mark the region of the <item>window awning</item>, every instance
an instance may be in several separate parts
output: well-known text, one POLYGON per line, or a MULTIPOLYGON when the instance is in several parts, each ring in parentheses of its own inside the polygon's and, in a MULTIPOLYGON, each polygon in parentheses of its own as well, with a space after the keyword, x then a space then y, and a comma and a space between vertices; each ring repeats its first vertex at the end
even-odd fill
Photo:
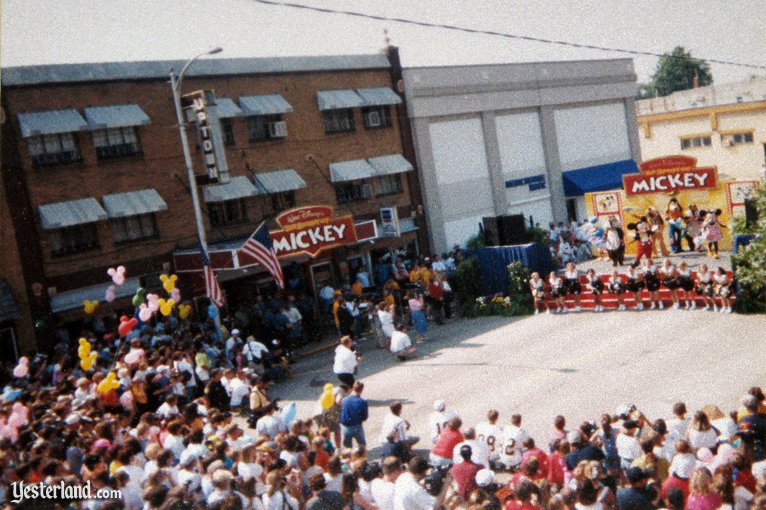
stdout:
POLYGON ((603 191, 622 188, 623 185, 622 176, 626 174, 638 173, 638 167, 635 161, 631 159, 564 172, 562 173, 565 195, 567 197, 572 197, 581 196, 589 192, 603 191))
POLYGON ((402 104, 402 99, 395 91, 390 88, 384 87, 380 87, 378 88, 368 88, 356 89, 356 91, 364 100, 366 106, 373 106, 397 104, 402 104))
POLYGON ((332 182, 343 182, 356 180, 370 178, 376 175, 376 171, 366 159, 355 160, 333 163, 329 164, 332 182))
POLYGON ((18 115, 22 138, 27 138, 35 136, 64 133, 75 132, 85 129, 89 126, 84 118, 74 109, 64 109, 38 112, 20 113, 18 115))
POLYGON ((376 171, 376 175, 381 176, 407 172, 413 170, 413 165, 400 154, 393 154, 373 158, 369 158, 369 162, 376 171))
POLYGON ((246 176, 234 176, 229 183, 223 184, 206 186, 203 191, 204 201, 208 203, 224 202, 224 201, 240 199, 254 196, 260 194, 253 183, 246 176))
POLYGON ((342 90, 335 90, 317 91, 317 97, 318 105, 320 111, 349 108, 362 107, 366 105, 365 100, 352 89, 344 89, 342 90))
MULTIPOLYGON (((84 300, 104 302, 106 290, 112 283, 111 281, 106 283, 81 288, 73 290, 60 292, 50 297, 50 305, 52 313, 59 313, 80 308, 82 308, 84 300)), ((115 286, 115 295, 117 299, 130 297, 134 295, 140 286, 140 278, 127 278, 122 286, 115 286)))
POLYGON ((229 98, 222 97, 220 98, 216 98, 216 104, 218 116, 220 118, 231 118, 241 116, 243 115, 243 111, 233 100, 229 98))
POLYGON ((90 198, 48 204, 39 206, 42 228, 46 230, 58 229, 75 225, 91 223, 106 220, 108 216, 106 212, 101 206, 95 198, 89 197, 90 198))
POLYGON ((6 279, 0 277, 0 322, 19 319, 20 314, 9 284, 6 279))
POLYGON ((150 124, 150 119, 142 109, 136 104, 124 104, 120 105, 113 105, 85 108, 84 113, 90 129, 98 129, 115 128, 135 126, 150 124))
POLYGON ((167 204, 155 189, 147 189, 143 190, 120 193, 103 196, 103 204, 109 218, 115 218, 140 215, 154 213, 160 211, 167 210, 167 204))
POLYGON ((266 190, 270 194, 297 190, 305 188, 307 184, 294 169, 285 169, 259 174, 258 173, 255 177, 266 190))
POLYGON ((279 94, 245 96, 239 97, 239 104, 245 116, 269 115, 293 112, 293 107, 279 94))

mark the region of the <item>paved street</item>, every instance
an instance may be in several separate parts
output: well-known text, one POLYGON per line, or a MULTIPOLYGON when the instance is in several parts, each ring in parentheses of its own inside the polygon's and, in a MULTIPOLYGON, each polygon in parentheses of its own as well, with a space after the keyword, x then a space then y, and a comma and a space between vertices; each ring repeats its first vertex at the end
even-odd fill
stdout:
MULTIPOLYGON (((434 399, 443 399, 471 425, 483 419, 487 408, 497 407, 505 424, 513 413, 522 413, 526 430, 546 442, 554 415, 563 414, 571 425, 596 418, 601 411, 614 412, 619 405, 635 403, 648 417, 668 416, 673 402, 682 399, 692 411, 713 402, 726 411, 736 408, 740 396, 752 385, 766 385, 766 318, 762 316, 724 315, 701 311, 661 311, 592 313, 532 316, 516 320, 500 318, 461 320, 431 330, 419 358, 402 364, 367 341, 362 343, 364 358, 358 377, 366 383, 365 397, 371 402, 371 416, 366 429, 370 445, 376 447, 382 418, 390 401, 400 398, 405 404, 403 416, 410 420, 416 433, 425 437, 434 399)), ((324 382, 336 382, 332 374, 332 350, 299 361, 295 379, 272 387, 273 395, 298 404, 298 416, 311 416, 324 382)))

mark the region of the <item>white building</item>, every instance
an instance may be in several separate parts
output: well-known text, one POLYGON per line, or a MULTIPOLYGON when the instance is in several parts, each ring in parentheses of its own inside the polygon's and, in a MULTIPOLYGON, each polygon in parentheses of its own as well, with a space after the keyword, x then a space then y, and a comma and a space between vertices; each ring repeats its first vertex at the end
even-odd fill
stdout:
POLYGON ((636 82, 632 59, 420 68, 404 68, 404 82, 433 249, 440 252, 475 235, 482 217, 521 213, 544 227, 551 221, 585 218, 586 213, 583 193, 622 187, 621 174, 635 172, 639 149, 634 101, 636 82))
POLYGON ((766 77, 760 77, 742 82, 709 86, 676 92, 667 96, 637 101, 636 106, 640 128, 639 135, 642 156, 646 160, 669 155, 682 154, 697 158, 697 166, 717 166, 721 178, 753 179, 761 177, 766 156, 766 77))

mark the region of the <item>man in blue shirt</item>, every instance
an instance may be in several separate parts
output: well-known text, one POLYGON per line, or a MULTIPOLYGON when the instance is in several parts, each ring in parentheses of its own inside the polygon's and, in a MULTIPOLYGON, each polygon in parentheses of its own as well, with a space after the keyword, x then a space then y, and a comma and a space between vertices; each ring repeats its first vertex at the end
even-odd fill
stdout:
POLYGON ((356 381, 352 389, 352 393, 343 399, 341 403, 341 415, 340 420, 342 431, 342 442, 344 447, 348 448, 352 448, 352 440, 355 438, 359 446, 365 446, 366 442, 364 433, 363 424, 368 418, 368 402, 361 397, 364 387, 362 382, 356 381))

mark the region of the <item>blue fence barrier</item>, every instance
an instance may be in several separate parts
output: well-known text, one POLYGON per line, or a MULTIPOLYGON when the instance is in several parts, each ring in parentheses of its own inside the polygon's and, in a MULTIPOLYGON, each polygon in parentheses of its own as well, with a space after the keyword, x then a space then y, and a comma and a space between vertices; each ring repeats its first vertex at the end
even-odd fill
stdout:
POLYGON ((464 252, 466 258, 477 258, 482 274, 482 294, 487 295, 501 292, 505 294, 508 290, 507 266, 513 262, 519 261, 532 272, 536 271, 540 273, 541 277, 546 278, 548 273, 554 269, 554 265, 549 249, 536 243, 495 247, 489 247, 464 252))

